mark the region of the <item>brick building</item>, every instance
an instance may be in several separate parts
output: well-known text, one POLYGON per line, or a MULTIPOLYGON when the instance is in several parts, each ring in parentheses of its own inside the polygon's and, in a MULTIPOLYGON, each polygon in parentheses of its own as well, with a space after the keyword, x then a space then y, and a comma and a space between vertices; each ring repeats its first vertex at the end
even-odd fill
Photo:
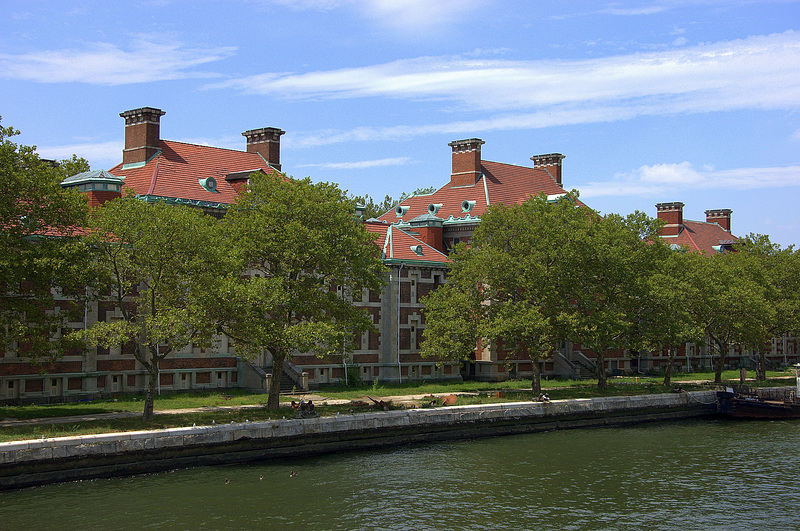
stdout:
MULTIPOLYGON (((165 113, 159 109, 145 107, 120 113, 125 122, 125 145, 121 163, 109 169, 86 172, 64 179, 62 186, 77 189, 87 194, 90 206, 97 206, 131 189, 141 200, 191 206, 217 218, 223 217, 227 208, 244 188, 250 175, 257 171, 268 173, 280 171, 280 138, 285 131, 270 127, 245 131, 245 150, 241 151, 161 139, 160 120, 165 113)), ((364 292, 354 302, 371 314, 377 331, 363 335, 361 348, 344 359, 319 359, 312 353, 298 353, 287 365, 284 380, 288 388, 305 385, 322 385, 343 379, 345 366, 357 367, 363 380, 370 381, 377 378, 389 381, 411 378, 461 378, 457 366, 436 367, 435 362, 419 358, 420 327, 423 321, 419 299, 444 281, 448 261, 440 246, 434 247, 409 232, 385 223, 371 221, 364 226, 374 234, 389 270, 386 287, 379 293, 364 292)), ((147 375, 131 353, 123 349, 90 348, 83 352, 70 352, 57 361, 39 367, 29 364, 19 345, 11 344, 0 356, 0 400, 46 401, 144 391, 147 375)), ((235 387, 266 389, 266 376, 271 370, 271 359, 268 353, 251 362, 238 359, 229 338, 217 337, 215 350, 205 350, 189 345, 171 354, 160 363, 159 388, 164 391, 235 387)), ((67 328, 91 327, 97 321, 119 318, 120 309, 110 302, 100 301, 81 307, 68 295, 58 295, 52 312, 71 311, 82 318, 66 323, 67 328)))

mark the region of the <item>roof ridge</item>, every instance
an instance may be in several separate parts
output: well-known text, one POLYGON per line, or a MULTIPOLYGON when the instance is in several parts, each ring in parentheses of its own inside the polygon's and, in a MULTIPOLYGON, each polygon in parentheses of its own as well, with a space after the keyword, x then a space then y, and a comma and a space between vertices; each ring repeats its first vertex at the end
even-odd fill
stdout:
POLYGON ((184 145, 189 146, 194 146, 204 148, 227 151, 244 154, 253 155, 260 155, 257 153, 251 153, 251 152, 234 149, 208 145, 172 140, 161 139, 160 141, 166 143, 171 143, 184 145))

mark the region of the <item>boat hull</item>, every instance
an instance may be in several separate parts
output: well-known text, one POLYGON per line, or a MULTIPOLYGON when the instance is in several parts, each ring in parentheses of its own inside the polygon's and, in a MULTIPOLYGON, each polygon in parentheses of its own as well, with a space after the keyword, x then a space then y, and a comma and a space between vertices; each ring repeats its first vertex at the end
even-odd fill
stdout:
POLYGON ((719 413, 731 418, 750 419, 793 419, 800 418, 800 403, 796 402, 764 400, 758 398, 742 397, 729 392, 718 392, 718 409, 719 413))

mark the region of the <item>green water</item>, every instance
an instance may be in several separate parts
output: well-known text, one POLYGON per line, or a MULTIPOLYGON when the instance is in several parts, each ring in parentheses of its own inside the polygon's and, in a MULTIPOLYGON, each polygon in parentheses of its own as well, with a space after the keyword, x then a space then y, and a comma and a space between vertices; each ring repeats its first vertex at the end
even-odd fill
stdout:
POLYGON ((700 421, 645 425, 626 428, 575 430, 403 447, 387 450, 323 456, 319 458, 239 466, 195 468, 135 477, 78 482, 0 493, 0 523, 3 529, 509 529, 658 529, 783 530, 800 529, 800 421, 746 422, 700 421))

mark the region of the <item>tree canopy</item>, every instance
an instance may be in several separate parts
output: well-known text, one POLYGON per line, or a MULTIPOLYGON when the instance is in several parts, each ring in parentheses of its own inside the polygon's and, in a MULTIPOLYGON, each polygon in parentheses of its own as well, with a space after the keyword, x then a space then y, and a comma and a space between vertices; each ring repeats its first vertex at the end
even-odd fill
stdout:
POLYGON ((605 356, 609 351, 629 348, 638 323, 638 309, 646 298, 648 275, 655 270, 660 247, 647 243, 654 238, 659 224, 639 212, 625 217, 613 215, 603 217, 577 202, 577 191, 560 199, 552 202, 544 196, 533 197, 518 206, 492 205, 483 217, 470 245, 457 248, 449 281, 451 287, 431 294, 426 301, 426 330, 422 354, 446 359, 463 358, 480 340, 482 347, 487 341, 501 354, 528 356, 532 362, 534 392, 539 389, 539 361, 558 349, 564 339, 575 341, 597 354, 598 386, 605 388, 605 356))
POLYGON ((452 255, 453 265, 446 285, 424 299, 426 320, 425 341, 422 345, 422 355, 451 360, 466 359, 474 352, 479 341, 482 348, 493 348, 500 359, 522 355, 531 359, 533 374, 532 389, 537 394, 540 389, 539 362, 557 349, 563 339, 569 308, 562 296, 574 246, 569 243, 591 222, 590 211, 576 205, 577 197, 574 193, 552 203, 544 196, 534 197, 519 205, 507 206, 500 204, 491 206, 483 216, 470 244, 458 246, 452 255))
POLYGON ((364 219, 377 218, 384 214, 409 197, 416 195, 423 195, 435 192, 437 188, 432 187, 418 188, 411 193, 403 192, 397 200, 387 194, 382 201, 378 202, 369 195, 355 196, 349 197, 356 205, 364 206, 364 219))
POLYGON ((207 305, 219 275, 227 274, 234 267, 215 219, 189 207, 144 202, 130 195, 103 204, 92 212, 87 243, 94 251, 93 270, 99 281, 99 296, 114 303, 117 316, 106 321, 99 321, 85 332, 84 336, 89 342, 107 347, 128 347, 148 373, 143 418, 149 421, 153 416, 153 400, 157 385, 159 361, 174 351, 193 346, 210 347, 217 328, 207 305))
MULTIPOLYGON (((85 221, 87 206, 86 197, 79 192, 63 189, 60 184, 65 177, 88 169, 88 162, 75 156, 60 163, 40 159, 33 146, 18 145, 10 140, 19 131, 0 126, 0 330, 4 334, 1 349, 16 341, 19 354, 28 357, 34 362, 58 356, 74 345, 71 335, 60 331, 67 320, 82 320, 68 311, 53 312, 54 292, 69 295, 74 299, 83 300, 85 295, 84 286, 92 280, 86 275, 86 250, 76 238, 85 221)), ((79 305, 72 305, 72 311, 79 311, 79 305)))
POLYGON ((312 183, 310 179, 295 179, 280 175, 252 174, 248 189, 229 210, 223 224, 226 239, 233 243, 241 270, 226 277, 221 284, 217 318, 223 331, 235 341, 238 353, 252 356, 266 349, 273 358, 273 377, 267 407, 277 409, 284 360, 293 353, 312 352, 320 356, 351 350, 353 341, 373 326, 369 314, 351 304, 353 296, 360 300, 362 289, 379 290, 384 283, 385 273, 374 238, 354 216, 352 203, 336 185, 328 183, 312 183))

